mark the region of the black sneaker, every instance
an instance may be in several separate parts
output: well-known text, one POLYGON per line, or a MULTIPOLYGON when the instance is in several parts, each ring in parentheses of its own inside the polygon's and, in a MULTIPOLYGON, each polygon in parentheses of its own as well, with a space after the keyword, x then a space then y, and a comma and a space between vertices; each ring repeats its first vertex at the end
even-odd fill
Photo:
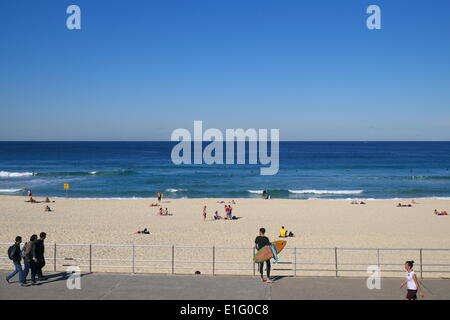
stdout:
POLYGON ((5 279, 9 285, 9 283, 10 283, 8 278, 5 278, 5 279))

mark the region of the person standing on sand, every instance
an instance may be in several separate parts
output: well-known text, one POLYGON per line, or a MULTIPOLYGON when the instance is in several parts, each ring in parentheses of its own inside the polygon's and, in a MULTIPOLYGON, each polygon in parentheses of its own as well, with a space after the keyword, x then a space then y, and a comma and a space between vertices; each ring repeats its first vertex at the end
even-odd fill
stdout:
POLYGON ((37 270, 38 280, 40 281, 44 280, 42 269, 45 265, 45 261, 44 252, 45 251, 44 242, 46 238, 46 234, 45 232, 41 232, 40 234, 40 238, 36 241, 34 248, 34 256, 36 257, 37 261, 37 270))
POLYGON ((20 280, 22 286, 26 285, 25 284, 24 275, 22 268, 21 261, 21 252, 20 245, 23 239, 19 236, 15 237, 15 241, 14 245, 9 248, 11 249, 8 249, 8 255, 9 257, 12 261, 14 265, 15 269, 13 272, 6 277, 6 280, 9 284, 9 280, 14 277, 18 272, 19 274, 19 282, 20 280))
POLYGON ((400 286, 400 290, 401 289, 405 286, 406 283, 407 287, 407 291, 406 300, 416 300, 417 298, 417 292, 419 292, 422 298, 424 295, 416 276, 415 272, 413 271, 413 267, 414 261, 406 261, 405 264, 405 269, 407 272, 406 276, 406 280, 404 280, 400 286))
POLYGON ((207 207, 206 204, 203 208, 203 218, 205 222, 207 215, 207 210, 206 212, 207 207))
MULTIPOLYGON (((255 242, 255 247, 258 251, 259 250, 265 246, 271 244, 269 238, 265 236, 265 232, 266 232, 265 228, 260 228, 259 232, 259 236, 256 237, 255 242)), ((261 277, 262 281, 268 283, 272 283, 272 281, 270 278, 270 267, 271 269, 270 259, 269 259, 265 261, 266 263, 267 280, 264 280, 263 274, 263 270, 264 262, 260 262, 259 265, 259 270, 261 277)))

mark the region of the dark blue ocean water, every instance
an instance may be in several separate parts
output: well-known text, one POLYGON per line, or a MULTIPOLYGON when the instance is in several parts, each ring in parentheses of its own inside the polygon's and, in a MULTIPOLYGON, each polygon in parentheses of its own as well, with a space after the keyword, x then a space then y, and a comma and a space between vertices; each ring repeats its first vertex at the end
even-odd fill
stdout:
POLYGON ((70 184, 69 197, 107 198, 112 197, 154 197, 157 191, 163 192, 166 197, 260 197, 261 190, 268 189, 273 198, 389 198, 450 197, 450 142, 281 142, 280 147, 280 169, 278 175, 261 177, 258 165, 214 165, 173 165, 170 156, 173 142, 0 142, 0 194, 20 195, 22 187, 30 188, 36 196, 65 196, 64 183, 70 184))

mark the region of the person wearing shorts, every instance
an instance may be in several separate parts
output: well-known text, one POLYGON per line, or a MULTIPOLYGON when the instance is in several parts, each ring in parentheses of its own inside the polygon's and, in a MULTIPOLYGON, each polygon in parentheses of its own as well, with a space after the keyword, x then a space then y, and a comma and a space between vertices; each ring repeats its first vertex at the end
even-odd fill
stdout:
POLYGON ((422 298, 424 295, 416 275, 414 271, 413 272, 413 267, 414 261, 406 261, 405 264, 405 270, 407 271, 406 278, 402 283, 400 286, 400 290, 401 289, 406 285, 407 285, 407 291, 406 300, 416 300, 417 298, 417 293, 418 291, 422 298))
MULTIPOLYGON (((265 228, 260 228, 259 232, 259 236, 256 237, 255 242, 255 247, 258 251, 259 250, 265 246, 271 244, 269 238, 265 236, 265 228)), ((267 280, 264 280, 263 273, 264 262, 260 262, 259 265, 259 270, 261 277, 262 281, 268 283, 272 283, 272 281, 270 278, 270 270, 271 268, 270 259, 269 259, 265 261, 266 264, 267 280)))

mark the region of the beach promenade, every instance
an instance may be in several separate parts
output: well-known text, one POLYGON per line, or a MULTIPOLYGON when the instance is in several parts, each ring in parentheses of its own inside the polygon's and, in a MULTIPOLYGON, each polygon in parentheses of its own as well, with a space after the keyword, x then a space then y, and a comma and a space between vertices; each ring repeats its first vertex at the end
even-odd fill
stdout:
MULTIPOLYGON (((401 278, 387 278, 381 280, 381 289, 368 290, 366 286, 366 278, 302 277, 295 278, 289 277, 279 278, 272 284, 267 284, 260 282, 258 277, 240 276, 229 276, 141 275, 94 273, 81 275, 81 289, 68 290, 67 285, 67 275, 63 273, 47 274, 48 279, 37 286, 21 287, 16 281, 9 284, 4 280, 7 272, 2 271, 0 285, 0 299, 5 300, 13 299, 88 300, 110 300, 121 299, 202 300, 206 299, 233 300, 265 300, 292 299, 296 300, 309 299, 338 299, 351 300, 355 299, 384 300, 396 300, 403 299, 405 291, 399 289, 401 278)), ((421 281, 425 294, 424 300, 438 299, 450 299, 450 279, 426 279, 421 281)))

